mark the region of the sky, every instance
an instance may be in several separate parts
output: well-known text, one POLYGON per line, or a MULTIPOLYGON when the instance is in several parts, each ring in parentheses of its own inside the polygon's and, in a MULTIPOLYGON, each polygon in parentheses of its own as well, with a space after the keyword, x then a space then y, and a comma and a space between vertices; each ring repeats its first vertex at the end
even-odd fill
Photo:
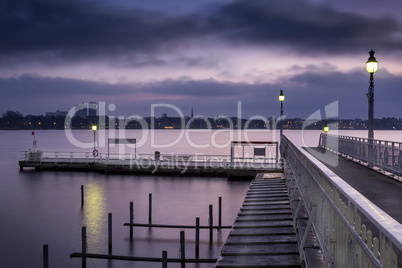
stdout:
POLYGON ((106 115, 123 116, 160 116, 164 111, 170 116, 178 116, 179 111, 188 116, 194 109, 194 114, 211 117, 223 115, 247 118, 255 116, 280 116, 280 106, 278 98, 281 89, 285 93, 284 116, 291 118, 306 118, 318 111, 325 118, 325 107, 336 102, 338 118, 368 118, 368 96, 369 75, 364 67, 372 48, 380 65, 374 76, 375 93, 374 118, 402 117, 402 1, 395 0, 150 0, 1 0, 0 5, 0 114, 10 110, 37 115, 58 110, 68 111, 76 104, 93 101, 106 103, 106 115))

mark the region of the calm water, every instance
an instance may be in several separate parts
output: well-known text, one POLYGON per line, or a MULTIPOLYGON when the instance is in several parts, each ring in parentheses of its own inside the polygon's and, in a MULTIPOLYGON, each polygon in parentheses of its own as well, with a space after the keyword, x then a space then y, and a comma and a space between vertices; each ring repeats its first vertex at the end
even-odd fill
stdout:
MULTIPOLYGON (((129 202, 134 200, 135 221, 143 223, 148 222, 148 194, 153 193, 153 222, 171 224, 194 224, 196 217, 200 217, 202 226, 208 223, 208 206, 213 203, 215 224, 218 218, 217 211, 219 195, 223 200, 223 225, 229 225, 233 223, 248 188, 249 182, 239 181, 228 181, 224 178, 186 177, 169 177, 117 175, 77 172, 37 172, 30 170, 19 172, 18 162, 22 152, 32 147, 31 131, 0 131, 0 165, 1 169, 0 192, 0 267, 42 267, 42 244, 49 244, 50 267, 80 267, 80 259, 70 259, 70 253, 79 252, 81 247, 81 226, 87 226, 88 252, 95 253, 107 253, 107 213, 113 213, 113 254, 139 256, 160 257, 163 250, 168 250, 168 257, 179 257, 179 230, 171 229, 161 229, 135 228, 133 243, 129 238, 129 228, 122 225, 129 219, 129 202), (85 207, 81 210, 80 201, 80 185, 85 185, 85 207)), ((248 139, 256 141, 276 140, 278 132, 262 131, 234 132, 224 131, 189 131, 185 134, 178 131, 157 131, 150 133, 132 130, 125 133, 125 137, 136 138, 139 143, 136 152, 153 154, 156 149, 162 153, 182 153, 229 154, 230 139, 248 139)), ((38 149, 49 151, 92 151, 93 134, 90 130, 73 131, 74 143, 78 142, 91 148, 80 148, 71 143, 62 130, 35 131, 38 149)), ((200 258, 217 258, 229 231, 214 232, 214 241, 211 247, 208 241, 208 231, 201 231, 200 258)), ((317 146, 320 131, 304 131, 293 130, 283 132, 301 146, 317 146)), ((162 264, 128 262, 124 261, 88 260, 88 267, 160 267, 162 264)), ((402 142, 402 131, 375 131, 375 138, 402 142)), ((194 257, 194 231, 186 230, 186 257, 194 257)), ((107 146, 103 141, 114 133, 106 133, 104 137, 97 135, 98 148, 100 152, 107 152, 107 146)), ((368 131, 343 131, 339 133, 352 136, 366 137, 368 131)), ((212 267, 212 265, 190 265, 186 267, 212 267)), ((126 153, 134 152, 133 148, 123 147, 126 153)), ((116 147, 110 150, 116 152, 120 149, 116 147)), ((168 267, 180 267, 170 263, 168 267)))

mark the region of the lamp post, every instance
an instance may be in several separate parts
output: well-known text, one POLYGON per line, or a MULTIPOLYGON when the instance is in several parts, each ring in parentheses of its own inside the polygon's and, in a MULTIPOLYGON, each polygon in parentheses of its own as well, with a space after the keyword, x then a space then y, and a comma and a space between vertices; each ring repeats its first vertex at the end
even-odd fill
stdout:
MULTIPOLYGON (((282 121, 283 119, 283 102, 285 98, 284 93, 283 95, 283 90, 280 90, 279 100, 281 104, 281 108, 280 119, 282 121)), ((283 133, 283 122, 282 122, 281 121, 280 135, 281 137, 283 133)))
POLYGON ((97 126, 96 125, 92 125, 92 127, 94 138, 94 144, 93 155, 95 159, 97 155, 96 147, 95 146, 96 144, 95 137, 97 129, 97 126))
POLYGON ((373 116, 374 112, 374 81, 373 83, 374 77, 374 73, 377 71, 378 63, 374 55, 375 52, 372 49, 369 53, 369 57, 367 62, 366 63, 366 68, 367 70, 370 74, 370 81, 367 95, 368 99, 368 114, 369 120, 368 137, 369 141, 368 156, 368 162, 369 168, 373 166, 372 160, 373 154, 373 150, 374 128, 374 120, 373 116))
POLYGON ((329 129, 328 124, 327 126, 327 122, 325 122, 325 125, 323 129, 326 135, 328 133, 329 129))

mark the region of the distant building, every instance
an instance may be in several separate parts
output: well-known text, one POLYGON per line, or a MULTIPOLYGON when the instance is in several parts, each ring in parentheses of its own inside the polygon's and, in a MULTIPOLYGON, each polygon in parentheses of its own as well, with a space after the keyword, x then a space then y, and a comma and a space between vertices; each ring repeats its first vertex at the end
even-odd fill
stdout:
POLYGON ((66 111, 55 110, 57 111, 55 112, 46 112, 45 116, 48 117, 62 117, 66 116, 68 112, 66 111))

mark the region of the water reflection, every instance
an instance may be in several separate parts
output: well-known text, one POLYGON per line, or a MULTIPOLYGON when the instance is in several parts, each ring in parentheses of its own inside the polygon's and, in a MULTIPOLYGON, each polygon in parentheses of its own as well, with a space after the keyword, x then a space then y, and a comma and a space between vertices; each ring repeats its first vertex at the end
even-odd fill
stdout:
POLYGON ((101 253, 106 244, 106 235, 107 233, 105 229, 107 221, 106 204, 105 191, 100 185, 99 181, 90 181, 85 187, 85 195, 84 199, 85 201, 84 206, 82 210, 82 216, 81 220, 82 226, 86 226, 87 232, 87 252, 92 253, 101 253))

